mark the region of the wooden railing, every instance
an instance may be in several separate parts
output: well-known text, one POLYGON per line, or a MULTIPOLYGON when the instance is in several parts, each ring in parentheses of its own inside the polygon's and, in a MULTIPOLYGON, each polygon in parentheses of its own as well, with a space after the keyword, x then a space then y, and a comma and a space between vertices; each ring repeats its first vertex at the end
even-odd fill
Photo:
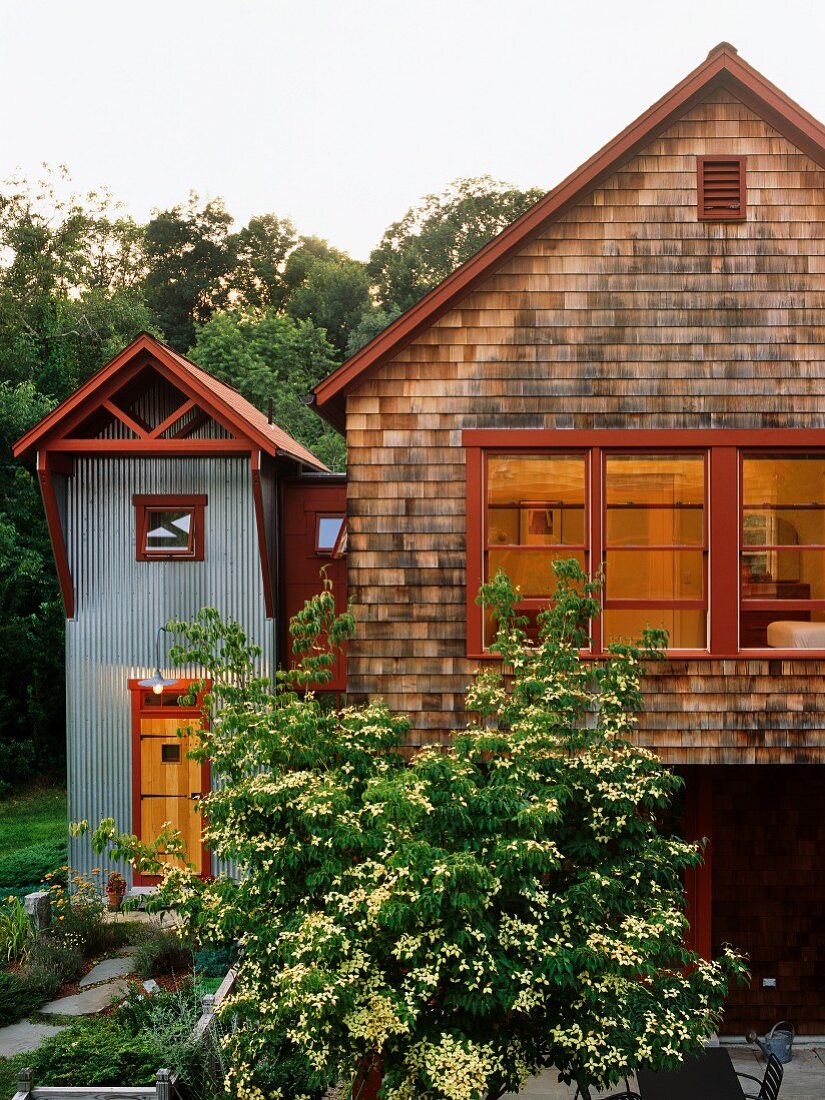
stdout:
MULTIPOLYGON (((154 1086, 84 1086, 74 1087, 52 1086, 34 1086, 32 1069, 26 1068, 19 1072, 16 1092, 11 1100, 174 1100, 177 1076, 166 1069, 158 1069, 154 1086)), ((237 972, 231 968, 214 995, 204 995, 203 1000, 203 1012, 192 1031, 192 1040, 197 1043, 215 1039, 213 1033, 216 1027, 216 1008, 233 990, 237 972)))

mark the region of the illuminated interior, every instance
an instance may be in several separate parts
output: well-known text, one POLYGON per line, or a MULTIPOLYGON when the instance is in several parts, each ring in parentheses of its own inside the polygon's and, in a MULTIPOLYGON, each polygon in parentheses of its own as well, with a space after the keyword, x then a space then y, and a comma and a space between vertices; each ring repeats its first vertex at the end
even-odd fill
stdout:
MULTIPOLYGON (((604 589, 603 641, 639 636, 646 625, 667 629, 671 649, 705 649, 707 644, 707 539, 705 517, 706 482, 704 453, 677 455, 639 455, 611 454, 604 459, 604 589)), ((519 589, 527 610, 551 596, 555 586, 553 560, 575 558, 586 572, 589 567, 587 488, 588 476, 587 456, 583 454, 488 455, 487 476, 486 580, 502 568, 519 589)), ((487 645, 491 636, 491 623, 487 616, 484 631, 487 645)))
POLYGON ((740 559, 741 590, 740 643, 741 648, 825 648, 825 457, 805 455, 745 455, 742 459, 742 517, 740 559))
POLYGON ((617 638, 637 638, 646 626, 665 628, 670 649, 704 649, 707 645, 707 542, 705 518, 705 455, 616 455, 605 458, 605 581, 603 625, 604 645, 617 638))

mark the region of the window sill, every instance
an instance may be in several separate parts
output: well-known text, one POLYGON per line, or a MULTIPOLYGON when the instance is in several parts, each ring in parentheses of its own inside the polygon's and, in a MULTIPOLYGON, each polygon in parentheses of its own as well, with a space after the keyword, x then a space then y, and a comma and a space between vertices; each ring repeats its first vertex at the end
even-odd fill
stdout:
MULTIPOLYGON (((712 653, 706 650, 670 650, 665 653, 665 661, 696 660, 719 661, 762 659, 760 660, 825 660, 825 650, 799 649, 761 649, 741 650, 730 653, 712 653)), ((501 662, 500 655, 487 652, 476 653, 468 652, 467 659, 472 661, 501 662)), ((586 660, 604 660, 610 655, 606 653, 596 654, 588 650, 580 651, 580 656, 586 660)))

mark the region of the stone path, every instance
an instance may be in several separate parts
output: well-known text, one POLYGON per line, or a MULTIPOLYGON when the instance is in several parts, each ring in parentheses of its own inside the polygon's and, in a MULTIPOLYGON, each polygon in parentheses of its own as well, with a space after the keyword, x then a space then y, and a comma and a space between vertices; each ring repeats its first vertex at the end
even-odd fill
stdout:
POLYGON ((113 997, 124 997, 128 991, 128 983, 119 980, 105 983, 95 987, 86 989, 80 992, 48 1002, 40 1010, 43 1014, 48 1015, 52 1014, 78 1016, 91 1015, 99 1012, 108 1007, 113 997))
MULTIPOLYGON (((93 1015, 107 1008, 114 997, 123 998, 128 991, 128 983, 122 979, 134 969, 133 956, 137 949, 133 947, 125 947, 118 956, 103 960, 94 966, 79 983, 79 989, 77 993, 50 1001, 39 1009, 40 1013, 46 1015, 79 1016, 93 1015)), ((9 1057, 15 1054, 36 1049, 43 1040, 61 1031, 66 1025, 22 1021, 0 1029, 0 1057, 9 1057)))
POLYGON ((132 972, 134 965, 132 957, 133 950, 126 954, 106 959, 95 965, 79 983, 79 988, 84 989, 104 981, 110 981, 124 976, 132 972))
POLYGON ((39 1023, 34 1023, 24 1020, 0 1029, 0 1057, 10 1057, 16 1054, 35 1050, 44 1040, 62 1031, 66 1025, 54 1025, 39 1023))

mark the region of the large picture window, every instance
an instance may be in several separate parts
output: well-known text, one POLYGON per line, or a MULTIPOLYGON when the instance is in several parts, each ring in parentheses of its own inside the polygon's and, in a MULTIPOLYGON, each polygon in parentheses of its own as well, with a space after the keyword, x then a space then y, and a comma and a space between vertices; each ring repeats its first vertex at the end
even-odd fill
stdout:
POLYGON ((825 438, 816 437, 821 449, 793 447, 800 435, 783 431, 639 431, 546 432, 469 430, 463 434, 468 456, 468 652, 479 657, 488 651, 496 626, 489 615, 474 604, 477 587, 503 569, 521 592, 520 610, 533 622, 556 588, 552 565, 558 559, 575 558, 590 577, 603 573, 602 614, 592 625, 592 651, 601 654, 612 641, 638 637, 645 626, 665 628, 673 655, 794 654, 825 652, 825 438), (524 442, 533 435, 544 445, 529 447, 524 442))

